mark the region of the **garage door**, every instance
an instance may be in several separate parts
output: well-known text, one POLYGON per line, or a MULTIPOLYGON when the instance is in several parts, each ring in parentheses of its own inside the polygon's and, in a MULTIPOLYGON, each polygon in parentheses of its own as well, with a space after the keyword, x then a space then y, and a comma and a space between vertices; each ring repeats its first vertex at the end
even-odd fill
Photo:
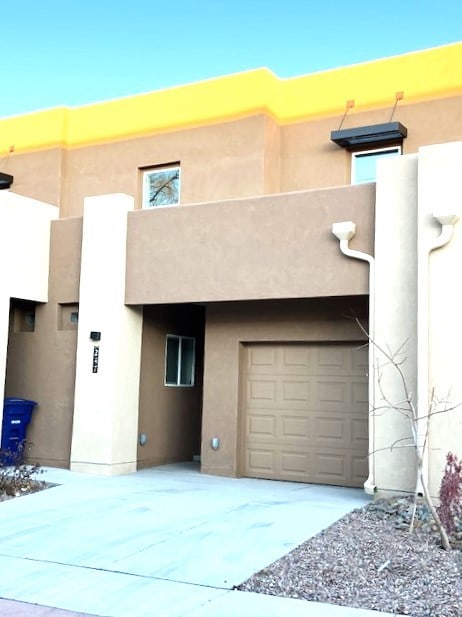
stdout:
POLYGON ((367 477, 368 425, 368 350, 360 344, 344 344, 253 344, 247 346, 245 355, 243 408, 244 448, 244 475, 250 477, 350 486, 361 486, 367 477))

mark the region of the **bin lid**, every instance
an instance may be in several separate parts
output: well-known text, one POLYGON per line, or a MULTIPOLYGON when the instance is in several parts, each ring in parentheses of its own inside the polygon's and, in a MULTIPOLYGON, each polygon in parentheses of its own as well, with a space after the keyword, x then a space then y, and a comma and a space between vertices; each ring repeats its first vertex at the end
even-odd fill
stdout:
POLYGON ((28 404, 32 406, 36 406, 37 402, 28 399, 17 397, 6 397, 4 400, 4 404, 13 405, 19 405, 28 404))

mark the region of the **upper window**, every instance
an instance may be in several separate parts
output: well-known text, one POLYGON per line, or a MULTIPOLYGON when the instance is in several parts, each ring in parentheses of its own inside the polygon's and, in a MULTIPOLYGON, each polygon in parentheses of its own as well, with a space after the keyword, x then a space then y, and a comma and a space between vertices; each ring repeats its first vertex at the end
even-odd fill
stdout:
POLYGON ((376 166, 378 160, 387 157, 401 155, 401 146, 396 146, 394 147, 356 152, 352 152, 352 173, 351 180, 352 184, 356 184, 376 181, 376 166))
POLYGON ((143 178, 143 208, 150 208, 160 206, 178 205, 180 197, 180 166, 170 166, 168 167, 161 167, 144 171, 143 178))
POLYGON ((173 335, 168 334, 166 341, 165 374, 165 385, 172 386, 194 386, 195 366, 195 338, 173 335))

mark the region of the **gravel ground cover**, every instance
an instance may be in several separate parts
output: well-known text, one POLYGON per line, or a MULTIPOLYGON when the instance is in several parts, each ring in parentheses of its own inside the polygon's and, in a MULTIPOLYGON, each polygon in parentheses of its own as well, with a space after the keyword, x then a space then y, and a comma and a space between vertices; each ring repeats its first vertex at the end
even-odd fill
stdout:
POLYGON ((257 573, 237 588, 241 590, 375 610, 416 617, 462 617, 462 522, 451 539, 456 549, 448 552, 440 548, 438 535, 426 506, 422 503, 418 506, 415 533, 408 532, 412 506, 408 498, 375 501, 345 516, 330 527, 307 541, 279 560, 257 573))

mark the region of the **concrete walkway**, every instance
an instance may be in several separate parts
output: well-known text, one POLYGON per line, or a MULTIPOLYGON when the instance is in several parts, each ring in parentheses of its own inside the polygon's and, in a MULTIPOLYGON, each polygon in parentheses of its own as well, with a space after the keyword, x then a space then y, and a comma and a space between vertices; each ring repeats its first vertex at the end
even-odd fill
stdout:
POLYGON ((224 478, 202 475, 193 464, 165 466, 114 478, 95 477, 49 468, 42 478, 59 486, 0 504, 0 598, 0 616, 71 617, 81 614, 114 617, 229 617, 241 616, 342 617, 378 616, 376 612, 236 591, 232 588, 368 499, 361 490, 259 480, 224 478))

